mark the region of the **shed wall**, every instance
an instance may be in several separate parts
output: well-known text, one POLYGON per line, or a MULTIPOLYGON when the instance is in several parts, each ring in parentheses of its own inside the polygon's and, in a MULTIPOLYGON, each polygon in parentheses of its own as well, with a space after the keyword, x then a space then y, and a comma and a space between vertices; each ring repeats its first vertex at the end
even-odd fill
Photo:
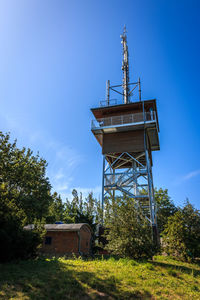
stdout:
POLYGON ((73 254, 71 253, 79 254, 78 249, 78 236, 77 232, 73 231, 47 231, 46 236, 45 236, 41 251, 42 253, 51 254, 59 254, 63 255, 66 254, 73 254), (45 238, 47 237, 51 237, 51 243, 50 245, 46 245, 45 242, 45 238))
POLYGON ((47 254, 58 255, 73 254, 80 255, 79 251, 80 249, 81 254, 86 254, 84 255, 90 254, 91 250, 91 232, 88 226, 82 226, 82 228, 78 231, 47 231, 45 236, 41 250, 41 253, 47 254), (51 244, 45 244, 46 237, 50 237, 51 239, 51 244), (79 246, 80 244, 80 248, 79 250, 79 246), (80 238, 80 243, 79 241, 80 238))
POLYGON ((80 231, 80 249, 82 253, 86 254, 90 254, 91 244, 91 232, 87 226, 83 226, 80 231))

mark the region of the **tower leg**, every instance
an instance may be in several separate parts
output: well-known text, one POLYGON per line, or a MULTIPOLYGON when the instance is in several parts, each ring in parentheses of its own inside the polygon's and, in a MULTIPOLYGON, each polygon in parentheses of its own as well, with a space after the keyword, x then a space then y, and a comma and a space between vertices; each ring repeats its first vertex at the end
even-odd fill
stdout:
POLYGON ((155 246, 155 247, 159 246, 159 235, 157 225, 156 206, 154 195, 153 179, 152 174, 152 170, 150 161, 149 156, 148 150, 147 149, 145 150, 147 167, 148 179, 148 189, 149 195, 150 209, 150 213, 152 228, 152 232, 153 242, 155 246))
POLYGON ((102 190, 102 209, 104 214, 104 203, 105 197, 113 201, 117 197, 123 198, 125 194, 131 201, 134 199, 137 207, 140 206, 143 212, 144 217, 149 221, 149 225, 152 226, 152 238, 156 245, 159 243, 156 216, 156 205, 154 197, 153 182, 151 164, 147 148, 145 151, 136 155, 131 154, 127 152, 122 153, 118 155, 114 154, 108 154, 103 157, 103 167, 102 190), (104 163, 107 162, 107 165, 104 163), (146 193, 143 191, 146 190, 146 193))
POLYGON ((153 188, 152 179, 151 168, 149 156, 148 150, 147 149, 145 150, 146 160, 147 171, 148 181, 148 191, 149 195, 150 211, 150 216, 152 224, 152 226, 156 226, 155 219, 155 212, 154 205, 153 188))
POLYGON ((156 248, 159 247, 160 243, 160 239, 158 230, 157 225, 152 225, 152 231, 153 239, 153 243, 156 248))
POLYGON ((102 181, 102 200, 101 198, 102 202, 102 223, 103 225, 104 211, 104 184, 105 170, 105 156, 103 156, 103 166, 102 181))

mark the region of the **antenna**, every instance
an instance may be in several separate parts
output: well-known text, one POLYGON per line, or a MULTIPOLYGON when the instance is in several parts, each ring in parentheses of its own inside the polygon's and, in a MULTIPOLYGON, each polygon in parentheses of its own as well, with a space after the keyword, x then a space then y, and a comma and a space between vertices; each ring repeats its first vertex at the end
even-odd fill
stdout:
POLYGON ((122 40, 121 42, 123 46, 123 58, 122 62, 123 78, 123 96, 124 102, 125 104, 129 103, 129 60, 128 60, 129 58, 127 42, 126 30, 126 26, 124 24, 124 30, 122 35, 120 36, 122 40))
POLYGON ((109 106, 110 100, 110 80, 107 80, 106 83, 106 98, 107 106, 109 106))

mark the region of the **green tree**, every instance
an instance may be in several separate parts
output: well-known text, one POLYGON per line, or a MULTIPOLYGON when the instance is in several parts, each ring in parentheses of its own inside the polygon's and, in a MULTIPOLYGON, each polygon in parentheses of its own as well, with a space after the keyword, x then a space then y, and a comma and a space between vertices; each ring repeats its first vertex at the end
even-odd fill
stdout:
POLYGON ((87 197, 83 200, 82 193, 79 194, 77 190, 73 188, 72 195, 73 197, 71 202, 67 199, 66 198, 66 203, 64 205, 63 221, 67 223, 87 223, 91 226, 94 231, 96 227, 96 224, 100 222, 102 219, 102 211, 100 205, 100 201, 97 201, 94 197, 92 192, 88 193, 87 197))
POLYGON ((189 260, 194 259, 200 256, 200 212, 196 209, 187 201, 183 209, 179 208, 179 209, 173 216, 169 217, 168 221, 162 234, 163 238, 163 242, 162 243, 164 251, 169 255, 174 256, 182 260, 189 260))
POLYGON ((30 149, 19 149, 16 145, 16 141, 12 142, 10 140, 10 135, 0 132, 0 246, 0 260, 2 261, 17 258, 24 258, 35 253, 42 237, 41 232, 36 230, 32 232, 24 231, 23 226, 28 223, 41 223, 48 212, 49 206, 52 201, 52 198, 50 192, 51 187, 48 178, 45 177, 46 165, 47 165, 45 160, 40 158, 39 155, 34 156, 30 149))
POLYGON ((16 141, 10 143, 10 135, 0 132, 0 184, 4 184, 8 192, 8 198, 14 200, 18 208, 23 210, 26 216, 28 223, 32 223, 35 219, 41 219, 47 214, 52 198, 50 192, 51 186, 48 179, 45 175, 47 163, 44 159, 40 158, 38 154, 34 156, 31 150, 26 148, 21 149, 17 148, 16 141))
POLYGON ((173 202, 168 194, 168 190, 166 189, 161 189, 163 188, 157 189, 155 187, 154 194, 157 206, 157 217, 158 229, 160 233, 164 230, 164 227, 167 222, 168 222, 168 218, 173 215, 177 210, 177 209, 173 202))
POLYGON ((33 231, 25 231, 23 228, 27 220, 27 218, 23 210, 16 205, 15 199, 10 193, 7 188, 6 184, 1 184, 0 187, 0 241, 0 262, 4 262, 12 260, 18 258, 28 258, 32 256, 36 255, 38 248, 42 241, 42 231, 37 229, 33 231))
POLYGON ((152 232, 151 227, 149 223, 142 214, 141 210, 137 207, 133 199, 130 199, 124 196, 123 200, 122 198, 116 198, 111 204, 108 200, 106 202, 105 227, 107 228, 107 232, 106 236, 108 243, 106 247, 111 253, 119 255, 123 257, 141 258, 142 257, 151 257, 153 254, 153 249, 152 232))
POLYGON ((73 197, 71 202, 67 201, 69 200, 67 199, 65 207, 65 222, 74 223, 84 223, 86 222, 84 213, 83 212, 83 204, 82 193, 80 193, 80 197, 77 190, 75 189, 72 190, 72 195, 73 197))
POLYGON ((64 220, 65 210, 65 204, 63 204, 61 197, 55 191, 54 194, 52 196, 52 202, 49 207, 48 216, 46 218, 46 222, 49 223, 55 223, 57 221, 62 221, 64 220))
POLYGON ((97 198, 95 202, 96 207, 95 220, 95 224, 102 224, 103 217, 103 213, 102 206, 100 199, 98 201, 97 198))
POLYGON ((63 222, 69 224, 71 223, 75 223, 76 215, 76 209, 75 211, 71 203, 67 198, 66 201, 64 205, 64 211, 63 218, 63 222))

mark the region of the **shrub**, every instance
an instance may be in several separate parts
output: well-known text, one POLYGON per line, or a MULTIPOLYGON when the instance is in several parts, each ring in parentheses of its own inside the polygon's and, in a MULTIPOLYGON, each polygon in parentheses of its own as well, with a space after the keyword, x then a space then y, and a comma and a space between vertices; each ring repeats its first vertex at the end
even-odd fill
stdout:
POLYGON ((141 210, 138 208, 136 208, 135 200, 124 197, 123 199, 117 198, 111 203, 113 204, 107 203, 106 208, 105 226, 110 229, 107 229, 106 233, 106 237, 108 241, 106 248, 111 253, 124 257, 136 258, 151 257, 154 252, 152 237, 152 232, 151 227, 149 223, 142 214, 141 210))
POLYGON ((183 260, 188 261, 192 260, 200 256, 200 214, 198 210, 196 210, 187 200, 187 202, 183 209, 179 209, 173 216, 169 217, 168 222, 166 225, 162 235, 163 237, 163 250, 169 255, 174 256, 179 259, 183 260))

